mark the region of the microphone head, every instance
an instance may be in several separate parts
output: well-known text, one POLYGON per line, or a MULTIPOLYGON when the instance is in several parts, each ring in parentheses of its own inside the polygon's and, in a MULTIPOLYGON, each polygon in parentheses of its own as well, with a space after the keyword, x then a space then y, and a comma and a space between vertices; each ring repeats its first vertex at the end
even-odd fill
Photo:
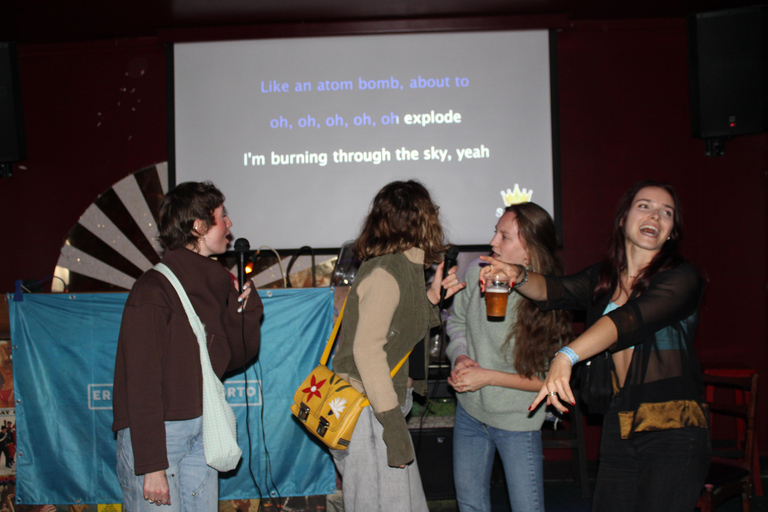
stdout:
POLYGON ((248 252, 250 249, 250 245, 247 239, 241 238, 239 238, 235 241, 234 246, 234 251, 237 252, 248 252))
MULTIPOLYGON (((444 255, 443 278, 447 277, 450 269, 451 268, 456 265, 459 252, 460 252, 458 247, 454 245, 450 245, 446 251, 444 255)), ((444 292, 444 290, 441 291, 444 292)))
POLYGON ((450 245, 446 251, 444 255, 444 260, 446 261, 450 261, 455 262, 458 256, 459 252, 460 252, 458 247, 454 245, 450 245))

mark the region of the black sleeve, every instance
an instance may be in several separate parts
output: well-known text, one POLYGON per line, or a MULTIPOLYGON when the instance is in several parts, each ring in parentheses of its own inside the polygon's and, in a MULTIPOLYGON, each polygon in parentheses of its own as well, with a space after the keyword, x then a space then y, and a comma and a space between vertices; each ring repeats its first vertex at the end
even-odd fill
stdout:
POLYGON ((542 310, 552 310, 556 309, 571 310, 587 310, 590 305, 592 292, 596 284, 599 267, 597 264, 576 274, 562 277, 554 276, 545 276, 547 291, 547 297, 546 301, 536 302, 542 310))
POLYGON ((688 263, 658 274, 652 279, 648 290, 637 297, 631 299, 623 306, 607 314, 617 327, 618 333, 618 341, 612 350, 621 350, 641 343, 659 330, 676 322, 682 321, 697 310, 703 290, 703 281, 696 270, 688 263))

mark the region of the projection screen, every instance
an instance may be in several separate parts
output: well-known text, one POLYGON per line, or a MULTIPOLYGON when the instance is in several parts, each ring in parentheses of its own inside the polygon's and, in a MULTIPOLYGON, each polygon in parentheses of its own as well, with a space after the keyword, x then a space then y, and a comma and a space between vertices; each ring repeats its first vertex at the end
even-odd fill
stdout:
POLYGON ((417 179, 427 186, 439 208, 448 241, 462 245, 488 244, 500 211, 507 202, 527 197, 555 215, 549 34, 546 30, 365 35, 174 44, 173 52, 174 168, 175 182, 211 180, 225 193, 234 236, 248 238, 252 246, 334 248, 356 237, 376 191, 392 180, 417 179))

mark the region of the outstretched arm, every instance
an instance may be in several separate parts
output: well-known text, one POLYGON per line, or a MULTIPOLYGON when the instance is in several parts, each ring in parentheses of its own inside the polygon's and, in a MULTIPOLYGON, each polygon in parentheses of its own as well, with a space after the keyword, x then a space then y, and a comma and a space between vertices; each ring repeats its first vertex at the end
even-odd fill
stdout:
POLYGON ((480 256, 481 260, 490 264, 481 269, 479 277, 481 287, 484 287, 485 277, 492 272, 502 272, 510 277, 510 283, 516 283, 515 290, 526 297, 536 301, 545 301, 547 298, 547 293, 545 277, 541 274, 532 271, 522 270, 520 265, 515 265, 502 262, 490 256, 480 256), (524 284, 520 284, 526 274, 528 278, 524 284))
MULTIPOLYGON (((567 408, 561 404, 562 400, 575 405, 575 398, 570 387, 570 380, 572 372, 572 365, 570 359, 559 351, 553 360, 543 385, 528 410, 534 410, 544 399, 561 412, 567 412, 567 408)), ((607 317, 603 317, 567 346, 578 356, 580 362, 585 360, 611 347, 616 341, 618 337, 618 332, 613 321, 607 317)))

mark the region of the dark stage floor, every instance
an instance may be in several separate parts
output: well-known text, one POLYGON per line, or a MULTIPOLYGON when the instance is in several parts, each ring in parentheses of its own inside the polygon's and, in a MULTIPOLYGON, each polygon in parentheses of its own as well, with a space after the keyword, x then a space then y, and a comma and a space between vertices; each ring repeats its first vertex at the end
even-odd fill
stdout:
MULTIPOLYGON (((580 486, 569 479, 561 479, 558 474, 556 477, 546 477, 545 482, 545 506, 547 512, 589 512, 591 508, 591 498, 582 498, 580 486)), ((492 500, 493 512, 511 512, 507 496, 505 484, 495 478, 492 484, 492 500)), ((429 512, 455 512, 459 510, 454 499, 449 500, 437 500, 429 501, 429 512)), ((768 512, 768 496, 756 496, 753 501, 752 512, 768 512)), ((737 497, 718 508, 718 512, 741 512, 741 502, 737 497)), ((762 477, 763 489, 768 491, 768 472, 764 468, 762 477)), ((590 480, 590 489, 594 487, 594 468, 590 466, 590 472, 592 476, 590 480)), ((767 461, 764 457, 761 461, 761 467, 766 468, 767 461)))

